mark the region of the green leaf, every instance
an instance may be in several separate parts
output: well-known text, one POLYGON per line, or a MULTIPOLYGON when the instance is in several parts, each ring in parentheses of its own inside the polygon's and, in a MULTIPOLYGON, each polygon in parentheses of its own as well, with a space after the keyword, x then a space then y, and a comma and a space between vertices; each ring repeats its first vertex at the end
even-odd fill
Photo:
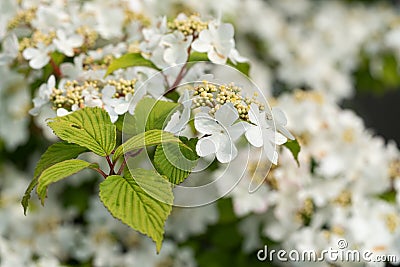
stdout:
POLYGON ((136 129, 138 133, 154 129, 162 129, 170 118, 170 117, 174 112, 181 104, 165 101, 157 100, 150 98, 143 98, 137 105, 135 111, 135 123, 136 129))
POLYGON ((207 53, 196 52, 192 52, 189 57, 188 62, 194 62, 205 61, 209 61, 207 54, 207 53))
POLYGON ((157 146, 154 157, 154 165, 157 171, 162 175, 166 176, 171 183, 176 184, 182 183, 189 175, 197 163, 198 155, 194 152, 196 144, 198 139, 194 138, 189 140, 184 137, 180 137, 181 141, 187 146, 175 143, 168 143, 157 146))
POLYGON ((151 68, 159 70, 158 69, 151 61, 146 59, 139 53, 130 53, 122 56, 112 61, 106 72, 105 76, 107 76, 116 70, 130 67, 141 66, 151 68))
POLYGON ((138 134, 129 139, 124 143, 119 146, 115 151, 113 156, 113 160, 115 163, 117 159, 125 153, 147 146, 152 146, 170 142, 180 143, 181 141, 171 133, 160 130, 151 130, 146 132, 138 134))
POLYGON ((297 140, 288 140, 284 145, 285 147, 289 149, 289 150, 292 154, 298 165, 299 167, 300 165, 298 158, 298 155, 301 149, 301 148, 297 140))
POLYGON ((38 179, 37 193, 41 201, 43 206, 44 200, 47 194, 47 187, 51 184, 74 174, 84 169, 89 167, 93 167, 94 165, 88 162, 82 160, 76 159, 72 159, 64 161, 55 164, 51 166, 42 172, 38 179))
POLYGON ((250 67, 249 63, 245 62, 239 62, 236 64, 234 64, 229 58, 227 64, 233 67, 242 73, 247 76, 249 76, 250 67))
POLYGON ((173 197, 172 189, 169 183, 162 177, 154 171, 140 169, 136 169, 132 171, 133 178, 128 172, 124 177, 117 175, 110 176, 100 184, 100 199, 113 216, 119 219, 124 223, 136 230, 147 235, 155 241, 157 253, 161 248, 163 238, 165 222, 172 209, 173 197))
POLYGON ((87 148, 100 156, 106 156, 111 154, 116 144, 116 127, 112 123, 108 114, 105 110, 97 107, 92 108, 87 106, 86 108, 76 111, 66 116, 53 118, 48 124, 53 130, 58 137, 70 143, 74 143, 87 148))
POLYGON ((62 161, 75 158, 82 153, 89 151, 85 148, 77 145, 64 142, 60 142, 54 144, 50 146, 47 150, 41 157, 37 164, 34 172, 34 176, 31 182, 26 190, 21 202, 24 209, 24 214, 26 215, 27 208, 29 204, 30 196, 31 198, 31 193, 36 185, 38 184, 38 177, 44 170, 53 165, 62 161))

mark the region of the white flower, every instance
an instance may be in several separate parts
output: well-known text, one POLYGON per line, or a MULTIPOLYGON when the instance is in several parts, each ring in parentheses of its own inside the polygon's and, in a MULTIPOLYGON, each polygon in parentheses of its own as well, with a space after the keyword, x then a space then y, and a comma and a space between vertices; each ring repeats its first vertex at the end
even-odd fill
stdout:
POLYGON ((192 36, 185 37, 180 31, 175 31, 174 33, 165 35, 160 42, 167 47, 164 52, 163 58, 168 64, 172 65, 185 63, 188 57, 188 48, 192 41, 192 36))
POLYGON ((220 64, 224 64, 227 60, 227 59, 235 45, 234 39, 233 38, 234 34, 234 30, 232 25, 228 23, 220 24, 214 23, 210 23, 208 29, 201 31, 197 40, 192 43, 192 47, 195 51, 202 52, 207 52, 209 59, 214 63, 220 64))
POLYGON ((43 84, 39 87, 38 96, 33 99, 34 107, 28 112, 32 115, 35 116, 39 114, 39 111, 43 105, 47 104, 49 102, 50 96, 52 92, 52 89, 55 88, 56 82, 54 75, 51 75, 48 80, 47 83, 43 84))
POLYGON ((189 90, 185 90, 183 94, 179 99, 178 102, 182 104, 183 105, 183 109, 182 113, 178 111, 176 112, 172 115, 170 120, 166 126, 164 130, 172 133, 177 134, 183 131, 185 128, 190 118, 192 102, 190 98, 189 90))
POLYGON ((142 53, 150 54, 156 49, 165 33, 166 33, 168 28, 167 26, 167 22, 166 17, 161 17, 156 20, 151 28, 143 29, 143 33, 144 41, 140 43, 140 50, 144 52, 142 53))
POLYGON ((57 30, 57 38, 53 40, 53 42, 59 51, 63 53, 67 56, 69 57, 73 57, 74 55, 74 50, 72 49, 79 47, 83 44, 83 37, 77 34, 74 34, 67 36, 66 32, 62 30, 57 30))
POLYGON ((18 40, 15 34, 11 34, 5 38, 2 44, 2 53, 0 53, 0 65, 5 64, 6 64, 12 61, 18 56, 19 48, 18 40))
POLYGON ((280 145, 286 142, 288 140, 283 135, 277 132, 271 127, 267 121, 265 112, 260 113, 259 109, 257 105, 253 103, 250 108, 249 113, 249 120, 255 125, 250 125, 246 131, 245 135, 250 144, 256 147, 263 147, 267 157, 272 163, 277 164, 278 154, 275 148, 275 144, 280 145))
POLYGON ((50 54, 53 50, 54 52, 54 48, 51 44, 51 46, 46 46, 46 45, 42 43, 38 43, 36 48, 31 47, 27 48, 23 51, 23 57, 27 60, 29 60, 29 66, 33 68, 34 69, 40 69, 44 67, 50 60, 49 52, 50 54))
POLYGON ((239 117, 237 112, 232 103, 227 103, 217 110, 215 114, 215 119, 211 117, 208 113, 198 113, 195 117, 195 128, 201 133, 209 136, 204 137, 199 140, 196 146, 196 151, 199 156, 204 157, 215 153, 218 160, 222 163, 228 163, 236 157, 238 152, 234 144, 234 142, 244 133, 247 124, 243 122, 234 123, 239 117))
POLYGON ((266 111, 267 116, 271 116, 271 114, 274 121, 276 130, 277 130, 289 139, 294 140, 295 138, 285 127, 287 124, 287 119, 284 113, 280 108, 274 107, 273 107, 269 113, 270 110, 268 108, 266 111), (272 111, 272 115, 271 113, 272 111))

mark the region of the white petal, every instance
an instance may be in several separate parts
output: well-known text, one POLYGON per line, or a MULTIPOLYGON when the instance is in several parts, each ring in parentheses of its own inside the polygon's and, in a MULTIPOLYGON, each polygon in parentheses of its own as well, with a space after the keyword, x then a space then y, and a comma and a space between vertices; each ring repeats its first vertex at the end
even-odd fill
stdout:
POLYGON ((228 132, 229 138, 230 138, 234 141, 235 141, 246 132, 247 129, 251 126, 249 123, 241 121, 228 128, 228 132))
POLYGON ((226 103, 216 111, 215 115, 215 119, 221 124, 225 127, 228 127, 232 125, 239 117, 237 110, 235 108, 232 103, 226 103))
POLYGON ((285 115, 282 110, 276 107, 273 107, 272 110, 273 118, 277 123, 278 124, 283 125, 283 126, 287 125, 287 119, 285 115))
POLYGON ((197 51, 198 52, 206 52, 213 48, 209 42, 205 42, 199 39, 198 39, 194 41, 191 46, 192 46, 193 50, 197 51))
POLYGON ((223 129, 211 116, 205 113, 197 113, 195 117, 195 126, 196 130, 203 134, 211 134, 222 131, 223 129))
POLYGON ((259 108, 255 103, 253 103, 250 105, 250 109, 248 113, 250 122, 251 122, 257 125, 261 125, 259 119, 260 115, 259 108))
POLYGON ((226 137, 227 138, 222 139, 217 151, 216 154, 217 159, 222 163, 227 163, 231 161, 237 156, 238 152, 233 142, 226 137))
POLYGON ((214 48, 210 50, 209 50, 207 55, 211 62, 218 64, 225 64, 227 60, 227 57, 218 53, 217 52, 214 48))
POLYGON ((26 48, 23 52, 23 57, 27 60, 29 60, 36 56, 39 52, 37 49, 33 48, 26 48))
POLYGON ((250 127, 246 132, 245 135, 250 144, 256 147, 261 147, 263 144, 263 138, 261 128, 258 126, 253 126, 255 125, 251 126, 250 127))
POLYGON ((280 133, 276 132, 275 137, 275 144, 280 145, 281 145, 287 142, 287 138, 283 135, 280 133))
POLYGON ((29 61, 29 65, 34 69, 40 69, 46 65, 50 60, 50 57, 46 55, 40 55, 35 57, 29 61))
POLYGON ((70 112, 63 108, 58 108, 57 111, 57 115, 58 117, 65 116, 71 113, 72 112, 70 112))
POLYGON ((217 145, 211 136, 200 139, 197 143, 196 148, 196 150, 197 154, 201 157, 202 157, 215 153, 217 150, 217 145))
POLYGON ((232 25, 233 24, 228 23, 224 23, 222 24, 221 24, 218 30, 218 36, 220 39, 221 40, 229 40, 233 38, 234 34, 234 29, 232 25))

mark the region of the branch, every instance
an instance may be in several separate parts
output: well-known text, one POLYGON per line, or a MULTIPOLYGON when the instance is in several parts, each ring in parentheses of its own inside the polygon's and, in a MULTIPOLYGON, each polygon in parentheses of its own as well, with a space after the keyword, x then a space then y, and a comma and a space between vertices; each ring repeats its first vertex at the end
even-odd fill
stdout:
POLYGON ((107 174, 104 173, 101 169, 97 168, 91 168, 103 176, 104 180, 105 179, 107 178, 107 174))
POLYGON ((124 157, 124 161, 122 163, 117 173, 117 175, 120 175, 125 167, 127 163, 127 159, 130 157, 135 157, 141 153, 144 149, 142 148, 138 150, 135 153, 131 154, 127 153, 124 157))

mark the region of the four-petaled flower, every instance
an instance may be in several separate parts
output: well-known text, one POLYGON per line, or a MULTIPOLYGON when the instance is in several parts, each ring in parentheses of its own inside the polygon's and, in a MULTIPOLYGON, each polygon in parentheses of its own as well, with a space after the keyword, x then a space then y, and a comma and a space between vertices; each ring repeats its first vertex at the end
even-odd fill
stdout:
POLYGON ((276 131, 270 121, 267 121, 267 116, 266 111, 260 112, 257 105, 253 103, 250 107, 249 114, 249 119, 252 124, 248 126, 245 135, 250 144, 256 147, 263 147, 265 153, 267 157, 272 163, 277 164, 278 156, 276 149, 276 145, 280 145, 284 144, 288 139, 280 133, 276 131))
POLYGON ((208 113, 202 112, 195 115, 195 128, 202 134, 207 135, 199 140, 196 146, 196 151, 199 156, 203 157, 209 155, 216 154, 217 159, 222 163, 227 163, 233 160, 237 155, 238 151, 234 143, 245 131, 248 124, 244 122, 234 123, 238 120, 239 116, 232 103, 226 103, 215 112, 215 118, 211 117, 208 113))

